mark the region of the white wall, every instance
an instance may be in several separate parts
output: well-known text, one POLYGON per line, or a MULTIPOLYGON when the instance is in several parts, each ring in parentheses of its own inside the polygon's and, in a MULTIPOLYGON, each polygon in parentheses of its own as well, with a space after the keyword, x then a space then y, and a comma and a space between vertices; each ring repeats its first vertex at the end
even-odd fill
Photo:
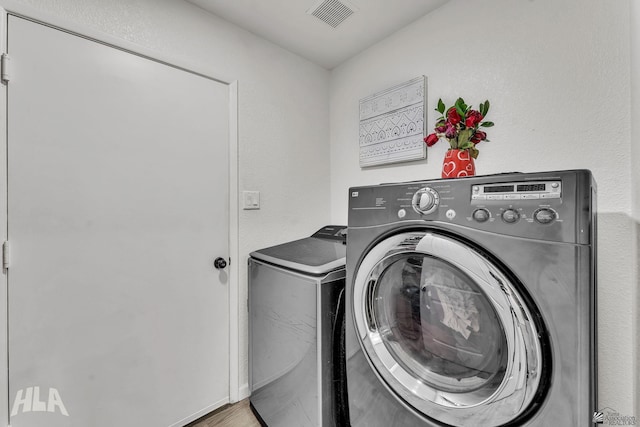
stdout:
POLYGON ((247 288, 246 265, 248 254, 257 249, 308 235, 328 222, 330 199, 326 178, 329 173, 328 97, 329 77, 328 71, 218 18, 184 1, 163 0, 15 0, 10 2, 49 15, 58 23, 66 21, 135 43, 179 64, 190 64, 200 72, 228 80, 238 79, 239 95, 239 190, 261 190, 262 209, 255 211, 239 211, 239 247, 241 259, 232 261, 240 264, 240 304, 242 317, 240 327, 241 361, 240 385, 247 385, 247 319, 246 306, 247 288), (299 203, 301 194, 313 194, 314 208, 310 210, 308 203, 299 203))
MULTIPOLYGON (((482 142, 476 166, 478 175, 511 171, 525 172, 579 168, 591 169, 599 185, 599 407, 609 406, 626 415, 634 415, 634 365, 635 274, 631 218, 632 192, 630 166, 630 37, 629 0, 487 0, 480 2, 454 0, 333 70, 331 78, 331 178, 332 222, 346 222, 348 186, 438 178, 447 144, 441 141, 428 150, 428 160, 378 168, 360 169, 358 165, 358 101, 365 96, 420 75, 428 76, 428 126, 430 133, 438 113, 433 111, 440 96, 450 105, 459 95, 474 106, 488 98, 493 105, 487 119, 495 122, 497 126, 488 130, 490 142, 482 142)), ((634 192, 639 189, 636 172, 634 192)))
POLYGON ((632 215, 635 228, 635 251, 632 256, 635 261, 636 304, 635 339, 635 360, 636 364, 635 371, 636 387, 635 391, 636 401, 635 415, 640 415, 640 339, 637 333, 640 329, 640 266, 638 261, 640 257, 640 166, 640 142, 640 95, 640 4, 636 1, 631 1, 631 11, 630 15, 631 29, 631 116, 632 123, 631 132, 631 161, 633 166, 631 170, 632 176, 632 207, 632 215))

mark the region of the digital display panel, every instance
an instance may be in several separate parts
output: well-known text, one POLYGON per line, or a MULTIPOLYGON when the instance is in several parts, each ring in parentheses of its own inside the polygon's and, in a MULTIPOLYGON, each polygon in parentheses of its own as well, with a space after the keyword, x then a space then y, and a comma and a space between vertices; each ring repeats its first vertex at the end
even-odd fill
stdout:
POLYGON ((484 193, 505 192, 509 192, 514 191, 514 186, 512 185, 500 185, 498 186, 485 186, 484 189, 484 193))
POLYGON ((541 183, 537 184, 519 184, 517 187, 517 191, 521 191, 525 192, 530 191, 545 191, 546 186, 545 183, 541 183))

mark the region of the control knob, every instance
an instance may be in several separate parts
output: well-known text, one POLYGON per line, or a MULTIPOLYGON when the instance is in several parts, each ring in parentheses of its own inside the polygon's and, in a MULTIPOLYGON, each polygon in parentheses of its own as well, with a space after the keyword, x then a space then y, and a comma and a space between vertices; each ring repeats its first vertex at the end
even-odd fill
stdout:
POLYGON ((553 209, 547 208, 540 208, 534 212, 534 219, 538 222, 542 224, 548 224, 552 222, 557 218, 557 214, 553 209))
POLYGON ((502 214, 502 219, 507 223, 514 223, 518 221, 520 217, 517 211, 513 209, 506 209, 502 214))
POLYGON ((485 222, 490 219, 490 213, 487 209, 483 208, 479 208, 474 211, 472 215, 474 219, 478 222, 482 223, 485 222))
POLYGON ((417 213, 422 214, 428 214, 434 212, 437 208, 439 204, 439 196, 437 192, 433 189, 429 187, 425 187, 418 190, 414 195, 412 200, 412 204, 413 208, 417 213))

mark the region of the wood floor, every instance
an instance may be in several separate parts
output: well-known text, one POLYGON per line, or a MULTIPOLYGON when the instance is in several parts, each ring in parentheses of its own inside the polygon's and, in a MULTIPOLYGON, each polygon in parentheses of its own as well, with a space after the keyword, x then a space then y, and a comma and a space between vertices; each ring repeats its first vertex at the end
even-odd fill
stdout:
POLYGON ((244 401, 223 407, 204 417, 186 426, 187 427, 260 427, 261 426, 249 406, 249 399, 242 400, 244 401))

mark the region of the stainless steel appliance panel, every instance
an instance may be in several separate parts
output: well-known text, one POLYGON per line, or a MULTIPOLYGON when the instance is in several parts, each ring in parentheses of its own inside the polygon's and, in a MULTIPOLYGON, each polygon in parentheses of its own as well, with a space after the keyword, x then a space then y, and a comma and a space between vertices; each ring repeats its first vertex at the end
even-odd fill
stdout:
POLYGON ((250 374, 251 404, 262 420, 270 427, 300 427, 341 426, 340 409, 336 403, 336 388, 343 386, 334 375, 337 348, 334 343, 338 326, 336 315, 343 297, 345 272, 344 267, 320 276, 310 276, 252 258, 249 262, 249 276, 250 374))

